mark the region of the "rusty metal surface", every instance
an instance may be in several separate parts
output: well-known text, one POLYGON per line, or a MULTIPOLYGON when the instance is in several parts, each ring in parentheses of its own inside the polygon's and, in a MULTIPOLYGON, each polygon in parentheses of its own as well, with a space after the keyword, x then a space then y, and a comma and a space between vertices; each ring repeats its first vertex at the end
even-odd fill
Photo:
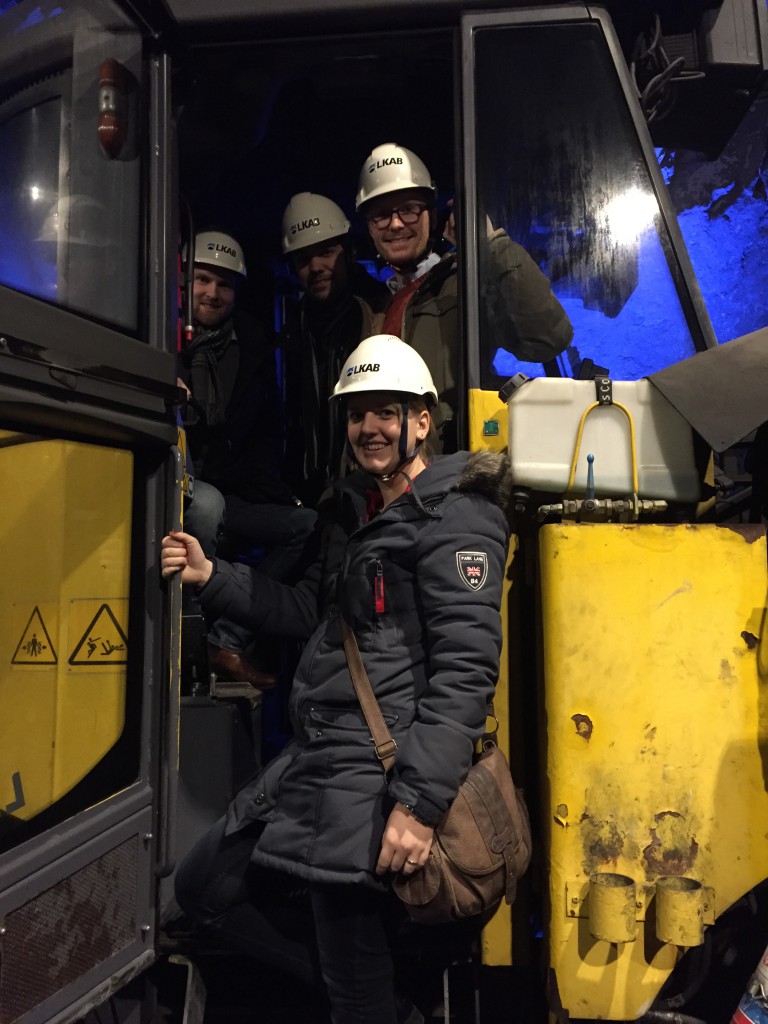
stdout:
POLYGON ((562 1006, 576 1019, 635 1020, 649 1006, 678 960, 678 947, 669 935, 698 940, 702 926, 712 922, 715 891, 718 914, 768 875, 767 822, 768 648, 764 628, 768 584, 764 531, 730 530, 709 524, 673 526, 562 524, 542 528, 540 551, 549 799, 550 957, 562 1006), (637 941, 610 942, 594 937, 588 888, 595 873, 626 875, 636 884, 637 941), (700 887, 703 895, 693 910, 683 910, 661 937, 657 920, 656 895, 659 879, 671 877, 700 887))

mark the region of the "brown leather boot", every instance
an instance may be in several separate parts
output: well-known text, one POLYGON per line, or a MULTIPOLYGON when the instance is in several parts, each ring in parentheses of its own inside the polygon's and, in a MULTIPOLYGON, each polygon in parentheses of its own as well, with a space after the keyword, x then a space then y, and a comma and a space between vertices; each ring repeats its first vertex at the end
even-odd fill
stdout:
POLYGON ((228 650, 209 643, 208 647, 209 669, 218 676, 234 682, 248 682, 254 689, 261 690, 273 687, 277 681, 276 676, 257 670, 245 657, 243 653, 228 650))

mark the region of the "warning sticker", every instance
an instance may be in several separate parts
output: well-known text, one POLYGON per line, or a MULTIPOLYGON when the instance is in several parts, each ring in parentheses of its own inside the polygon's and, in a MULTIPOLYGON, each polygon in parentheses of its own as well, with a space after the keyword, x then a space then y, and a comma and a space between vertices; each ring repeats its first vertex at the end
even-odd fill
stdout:
POLYGON ((40 607, 36 605, 27 622, 11 660, 11 665, 56 665, 58 661, 55 649, 42 615, 40 607))
POLYGON ((70 637, 76 635, 80 638, 75 642, 68 660, 70 666, 101 665, 122 665, 127 663, 128 642, 126 632, 119 620, 126 622, 127 600, 119 599, 107 602, 85 601, 72 601, 70 613, 70 637), (74 628, 77 620, 82 620, 83 614, 87 609, 90 613, 85 628, 81 631, 74 628), (98 604, 97 610, 93 613, 93 606, 98 604))

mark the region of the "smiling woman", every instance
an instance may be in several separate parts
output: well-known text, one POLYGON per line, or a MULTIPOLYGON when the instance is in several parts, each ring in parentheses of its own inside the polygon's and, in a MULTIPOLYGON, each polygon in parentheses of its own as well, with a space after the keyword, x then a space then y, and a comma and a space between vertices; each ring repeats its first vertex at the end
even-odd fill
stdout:
POLYGON ((431 429, 431 410, 437 402, 437 392, 426 364, 416 351, 393 335, 377 335, 364 340, 351 355, 334 390, 333 398, 347 398, 347 451, 359 467, 375 477, 386 505, 406 491, 411 479, 427 467, 427 458, 422 447, 431 429))
POLYGON ((289 698, 295 738, 235 799, 225 819, 204 836, 180 866, 177 876, 177 901, 193 919, 261 959, 312 981, 320 970, 338 1024, 362 1020, 382 1024, 394 1022, 392 930, 404 913, 391 892, 392 877, 419 872, 429 856, 434 829, 467 774, 497 677, 501 644, 500 607, 508 540, 503 491, 507 460, 499 454, 461 452, 428 460, 424 447, 436 394, 429 369, 416 351, 393 335, 366 338, 344 363, 332 399, 346 403, 348 448, 359 468, 336 484, 320 513, 316 558, 296 587, 284 586, 248 567, 207 560, 191 535, 173 532, 163 539, 162 574, 195 585, 205 614, 225 613, 255 629, 307 640, 289 698), (395 765, 384 771, 351 683, 341 633, 347 623, 357 637, 376 698, 397 746, 395 765), (308 919, 299 939, 278 949, 271 915, 287 911, 278 894, 294 885, 296 876, 309 884, 308 919), (469 555, 485 568, 482 581, 471 587, 463 570, 469 555))
MULTIPOLYGON (((431 420, 426 404, 418 400, 398 402, 398 396, 388 392, 374 392, 364 395, 356 395, 349 399, 347 409, 349 446, 355 460, 360 467, 378 478, 381 484, 388 484, 399 471, 403 473, 406 461, 411 463, 408 476, 413 477, 427 466, 419 450, 429 431, 431 420), (403 446, 407 454, 404 459, 400 452, 403 446)), ((390 500, 397 495, 384 493, 390 500)))

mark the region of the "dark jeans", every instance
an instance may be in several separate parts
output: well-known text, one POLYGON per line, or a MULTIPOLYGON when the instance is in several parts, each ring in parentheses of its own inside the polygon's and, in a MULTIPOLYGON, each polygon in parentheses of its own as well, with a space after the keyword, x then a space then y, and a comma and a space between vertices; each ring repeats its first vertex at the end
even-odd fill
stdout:
POLYGON ((252 548, 262 549, 264 553, 258 563, 259 569, 273 579, 294 583, 294 577, 308 539, 312 533, 318 516, 314 510, 293 504, 254 504, 230 494, 226 498, 226 538, 230 547, 240 545, 244 550, 238 553, 246 553, 252 548))
MULTIPOLYGON (((250 548, 257 547, 264 552, 257 563, 258 571, 278 581, 291 583, 295 581, 307 541, 313 531, 317 516, 313 510, 296 505, 252 504, 230 494, 226 499, 226 536, 228 547, 236 546, 230 560, 236 561, 238 555, 246 555, 250 548)), ((222 618, 215 621, 209 632, 209 641, 216 646, 238 652, 244 652, 254 637, 251 630, 227 619, 222 618)))
POLYGON ((204 481, 195 480, 192 498, 184 500, 184 520, 183 529, 195 537, 200 543, 206 557, 213 557, 224 527, 225 517, 225 499, 217 489, 204 481))
POLYGON ((261 827, 253 826, 226 837, 222 818, 196 845, 180 864, 176 878, 176 897, 181 907, 199 926, 229 946, 318 986, 324 983, 330 1001, 333 1024, 397 1024, 393 963, 389 935, 395 907, 389 893, 380 893, 359 885, 308 885, 288 875, 251 865, 250 857, 261 827))

